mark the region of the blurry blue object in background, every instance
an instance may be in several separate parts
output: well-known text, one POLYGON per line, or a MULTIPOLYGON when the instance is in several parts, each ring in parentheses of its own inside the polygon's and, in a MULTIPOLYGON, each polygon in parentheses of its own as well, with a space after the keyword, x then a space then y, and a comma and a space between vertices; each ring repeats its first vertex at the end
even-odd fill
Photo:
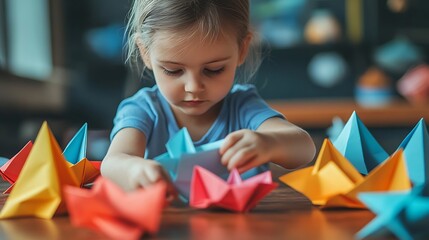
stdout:
POLYGON ((86 33, 86 40, 88 44, 92 51, 96 53, 100 57, 112 61, 123 61, 122 54, 124 43, 124 39, 125 27, 120 24, 112 24, 104 27, 96 28, 91 30, 86 33))
POLYGON ((336 116, 334 116, 334 117, 332 120, 332 125, 327 129, 326 133, 329 138, 331 141, 331 142, 335 141, 338 136, 339 136, 345 125, 345 124, 340 117, 336 116))
POLYGON ((302 32, 297 24, 293 24, 290 22, 284 22, 281 20, 268 19, 261 23, 259 27, 259 31, 263 34, 263 40, 268 42, 272 46, 280 48, 285 47, 296 45, 301 41, 302 37, 302 32))
POLYGON ((0 166, 3 166, 9 159, 2 157, 0 157, 0 166))
POLYGON ((334 52, 327 52, 321 53, 315 55, 311 60, 308 66, 308 73, 314 83, 322 87, 326 87, 327 88, 332 87, 337 84, 342 80, 343 80, 346 74, 347 70, 347 64, 345 60, 338 53, 334 52))
POLYGON ((355 92, 355 98, 357 103, 362 106, 367 107, 377 107, 384 106, 390 103, 393 98, 393 91, 390 77, 386 74, 379 68, 375 67, 371 67, 360 77, 356 85, 355 92))
POLYGON ((392 95, 393 95, 392 89, 388 88, 369 88, 365 87, 357 86, 355 90, 355 97, 358 104, 365 107, 377 107, 384 106, 390 103, 392 99, 392 95))
POLYGON ((105 137, 98 136, 97 138, 95 135, 91 142, 88 143, 88 156, 90 156, 90 159, 93 160, 102 160, 105 156, 109 147, 110 143, 109 139, 107 136, 105 137))
POLYGON ((302 12, 306 4, 306 0, 252 0, 251 5, 251 17, 253 22, 265 41, 275 47, 285 47, 295 45, 302 41, 302 33, 301 26, 299 22, 300 17, 299 16, 302 12))
POLYGON ((289 1, 281 0, 251 0, 251 12, 252 16, 256 21, 260 21, 268 17, 278 16, 290 14, 295 13, 303 8, 307 1, 308 0, 287 0, 289 1))
POLYGON ((380 67, 393 73, 401 74, 408 70, 408 68, 418 64, 422 62, 423 58, 423 54, 421 50, 415 45, 406 38, 404 37, 399 37, 382 46, 377 49, 374 56, 376 62, 380 67))
POLYGON ((18 76, 45 81, 51 79, 54 68, 53 56, 52 55, 53 47, 52 43, 53 37, 51 22, 52 14, 51 3, 47 0, 32 1, 18 0, 12 1, 1 1, 0 11, 2 15, 0 18, 0 36, 3 40, 3 47, 7 54, 0 54, 4 55, 6 66, 10 72, 18 76))

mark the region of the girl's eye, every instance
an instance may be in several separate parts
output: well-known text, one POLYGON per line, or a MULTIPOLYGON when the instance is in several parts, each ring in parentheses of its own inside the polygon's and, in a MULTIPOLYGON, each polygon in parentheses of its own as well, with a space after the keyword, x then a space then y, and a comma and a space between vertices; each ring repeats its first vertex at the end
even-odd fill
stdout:
POLYGON ((181 69, 175 70, 169 70, 165 68, 163 68, 164 75, 165 74, 170 76, 174 76, 179 75, 183 72, 182 71, 181 69))
POLYGON ((208 68, 204 69, 204 70, 207 75, 217 75, 223 72, 225 68, 223 67, 216 69, 206 69, 208 68))

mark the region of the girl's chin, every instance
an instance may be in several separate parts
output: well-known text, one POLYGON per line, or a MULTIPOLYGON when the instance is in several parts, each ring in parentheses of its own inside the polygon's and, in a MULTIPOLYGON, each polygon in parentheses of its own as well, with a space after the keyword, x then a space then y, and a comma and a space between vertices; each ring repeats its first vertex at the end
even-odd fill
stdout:
POLYGON ((180 111, 182 113, 188 116, 194 116, 196 117, 206 115, 208 114, 211 115, 215 113, 218 113, 219 111, 218 105, 210 105, 206 103, 202 104, 200 104, 196 106, 185 105, 181 105, 177 106, 176 104, 176 109, 180 111))
POLYGON ((207 109, 195 109, 181 108, 181 112, 185 114, 185 115, 192 116, 199 116, 204 115, 207 111, 207 109))

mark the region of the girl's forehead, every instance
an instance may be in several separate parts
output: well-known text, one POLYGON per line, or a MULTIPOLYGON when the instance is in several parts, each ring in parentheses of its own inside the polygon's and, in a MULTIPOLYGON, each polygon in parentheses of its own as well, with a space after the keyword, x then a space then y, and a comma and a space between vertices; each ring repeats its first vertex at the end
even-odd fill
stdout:
POLYGON ((218 45, 226 45, 234 48, 237 43, 236 37, 232 34, 226 34, 226 32, 222 32, 215 35, 204 33, 197 31, 187 30, 182 31, 159 31, 154 34, 153 45, 152 43, 151 49, 154 50, 154 48, 166 50, 175 50, 180 49, 184 51, 190 48, 207 48, 218 45))
POLYGON ((150 55, 159 60, 163 61, 167 60, 192 65, 196 65, 202 62, 207 62, 210 60, 222 58, 226 56, 232 56, 238 53, 238 45, 235 38, 222 35, 213 40, 208 40, 199 34, 188 33, 188 35, 178 34, 173 34, 166 32, 159 32, 154 40, 150 49, 150 55))

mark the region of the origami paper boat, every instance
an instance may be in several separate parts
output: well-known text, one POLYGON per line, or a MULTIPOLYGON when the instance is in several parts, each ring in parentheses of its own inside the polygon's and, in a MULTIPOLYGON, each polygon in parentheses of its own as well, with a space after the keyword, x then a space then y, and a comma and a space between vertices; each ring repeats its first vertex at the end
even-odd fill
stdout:
POLYGON ((228 177, 229 173, 228 169, 221 164, 219 150, 222 141, 219 141, 207 144, 197 147, 195 147, 189 134, 185 127, 166 143, 167 152, 155 158, 154 159, 160 163, 168 172, 174 184, 183 200, 187 201, 189 199, 190 191, 190 186, 192 177, 192 173, 194 166, 200 166, 208 169, 218 176, 225 179, 228 177))
POLYGON ((197 166, 194 169, 191 186, 190 206, 197 208, 219 207, 233 211, 240 212, 248 211, 256 206, 258 202, 274 189, 276 188, 278 184, 272 182, 271 172, 267 171, 243 181, 242 180, 237 170, 233 169, 227 181, 225 181, 209 171, 201 167, 197 166))
POLYGON ((72 224, 79 226, 87 227, 100 232, 114 239, 138 239, 145 232, 153 234, 158 232, 163 209, 165 205, 166 188, 166 184, 161 182, 147 188, 138 190, 128 193, 124 192, 116 185, 103 177, 99 177, 94 183, 93 188, 89 190, 70 186, 65 187, 64 192, 72 224))
POLYGON ((67 165, 60 148, 55 138, 49 128, 45 121, 40 130, 33 146, 23 167, 17 180, 0 213, 0 218, 27 217, 36 217, 48 219, 53 217, 54 214, 66 213, 66 209, 63 200, 62 188, 66 185, 80 186, 75 176, 67 165))
POLYGON ((420 185, 426 183, 429 176, 429 135, 427 130, 426 125, 422 118, 405 138, 397 149, 403 149, 405 156, 407 166, 408 174, 410 178, 414 185, 420 185))
MULTIPOLYGON (((82 127, 70 141, 66 147, 63 153, 68 165, 76 176, 80 186, 94 181, 100 174, 100 166, 101 162, 97 161, 89 161, 86 157, 87 133, 87 124, 85 123, 82 127)), ((25 162, 32 147, 31 140, 24 148, 0 168, 0 173, 4 179, 11 183, 10 187, 3 192, 7 195, 14 186, 14 184, 25 162)))
POLYGON ((372 170, 389 157, 389 156, 372 135, 355 112, 353 112, 340 134, 333 142, 333 144, 344 157, 347 158, 360 173, 366 175, 372 170))
POLYGON ((398 151, 372 171, 365 177, 361 176, 353 166, 332 144, 329 139, 325 139, 317 159, 315 165, 286 174, 280 177, 281 181, 307 196, 311 200, 314 205, 320 205, 324 208, 340 207, 353 208, 366 208, 357 198, 357 194, 361 192, 380 191, 407 190, 411 188, 411 183, 408 177, 402 151, 398 151))
POLYGON ((387 232, 393 233, 398 239, 408 240, 419 239, 424 239, 429 236, 429 232, 428 228, 429 224, 429 184, 419 185, 409 192, 397 192, 375 193, 363 193, 359 194, 359 199, 373 212, 377 215, 373 220, 357 233, 357 238, 378 237, 387 232))

